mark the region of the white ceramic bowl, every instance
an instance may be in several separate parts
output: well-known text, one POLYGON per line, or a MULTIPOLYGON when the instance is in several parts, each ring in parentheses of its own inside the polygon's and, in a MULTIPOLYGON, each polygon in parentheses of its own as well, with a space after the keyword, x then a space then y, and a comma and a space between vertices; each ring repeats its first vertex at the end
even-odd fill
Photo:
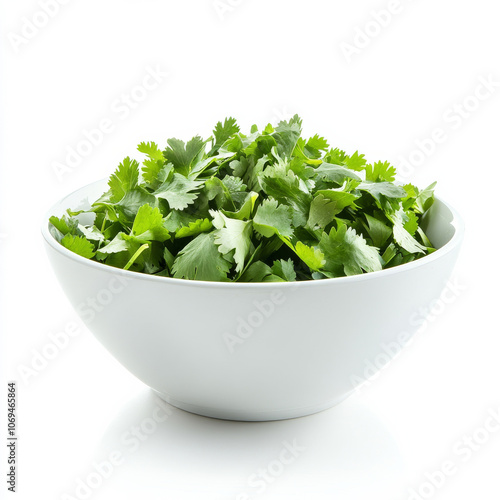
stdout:
MULTIPOLYGON (((439 297, 453 269, 463 237, 463 225, 458 215, 444 202, 437 200, 423 222, 430 240, 439 248, 436 252, 417 261, 387 270, 350 277, 295 283, 216 283, 157 277, 118 269, 80 257, 61 246, 51 235, 45 221, 42 230, 50 262, 68 298, 90 330, 120 363, 172 405, 202 415, 233 420, 276 420, 306 415, 331 407, 347 397, 369 373, 367 366, 378 368, 398 352, 419 326, 415 318, 420 308, 428 306, 439 297)), ((51 208, 49 215, 62 215, 67 208, 87 208, 107 188, 104 180, 75 191, 51 208)))

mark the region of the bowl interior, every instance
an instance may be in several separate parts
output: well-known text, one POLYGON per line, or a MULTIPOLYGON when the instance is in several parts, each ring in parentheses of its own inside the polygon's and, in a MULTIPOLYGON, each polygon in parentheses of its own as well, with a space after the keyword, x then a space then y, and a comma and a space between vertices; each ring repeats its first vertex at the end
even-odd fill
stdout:
POLYGON ((460 218, 454 210, 439 199, 437 199, 431 208, 425 215, 422 220, 421 226, 435 248, 441 248, 451 241, 453 237, 457 234, 462 225, 460 218))

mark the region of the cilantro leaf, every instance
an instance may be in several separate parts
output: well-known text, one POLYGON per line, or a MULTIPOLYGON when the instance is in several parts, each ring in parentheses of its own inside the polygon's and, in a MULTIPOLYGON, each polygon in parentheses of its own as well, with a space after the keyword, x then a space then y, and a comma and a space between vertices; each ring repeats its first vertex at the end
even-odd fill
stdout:
POLYGON ((380 194, 388 198, 398 198, 403 199, 406 195, 406 191, 401 187, 385 181, 383 182, 379 182, 365 181, 360 183, 357 187, 358 191, 359 190, 365 191, 369 193, 378 200, 380 200, 380 194))
POLYGON ((76 219, 68 217, 65 215, 61 218, 54 216, 49 217, 49 221, 53 227, 57 230, 57 233, 53 231, 53 235, 60 241, 64 235, 70 234, 77 235, 78 226, 78 222, 76 219))
POLYGON ((323 233, 319 247, 325 256, 326 262, 324 268, 336 276, 347 276, 360 274, 364 271, 370 272, 377 271, 382 269, 381 260, 377 248, 369 246, 364 239, 351 228, 347 228, 345 224, 338 222, 338 229, 332 228, 329 234, 323 233))
POLYGON ((185 144, 182 140, 176 139, 175 138, 167 140, 168 146, 163 153, 164 157, 168 162, 172 163, 176 172, 186 176, 189 174, 195 162, 200 159, 205 150, 206 141, 204 141, 201 137, 196 136, 185 144))
POLYGON ((294 250, 299 258, 312 270, 320 270, 324 266, 326 262, 324 253, 318 248, 314 248, 305 244, 300 241, 299 240, 295 246, 294 250))
POLYGON ((288 121, 281 121, 276 128, 272 135, 277 142, 279 154, 287 158, 290 158, 295 147, 300 137, 302 126, 302 120, 296 115, 288 121))
POLYGON ((110 178, 108 184, 110 188, 110 200, 115 203, 119 201, 124 197, 126 193, 137 187, 139 176, 139 166, 138 162, 127 157, 123 161, 119 166, 115 172, 110 178))
POLYGON ((365 170, 366 172, 366 179, 373 182, 381 181, 394 182, 396 174, 396 169, 387 162, 379 162, 372 164, 367 165, 365 170))
POLYGON ((294 267, 293 261, 291 259, 285 260, 282 259, 275 261, 272 267, 272 273, 286 281, 292 282, 295 281, 297 276, 294 267))
POLYGON ((323 190, 317 191, 317 194, 311 204, 307 226, 313 228, 313 229, 317 227, 324 228, 334 220, 337 215, 347 207, 355 207, 354 201, 359 197, 351 193, 333 190, 323 190))
POLYGON ((219 211, 210 211, 213 218, 212 224, 218 229, 214 232, 215 238, 215 243, 218 247, 220 252, 224 255, 228 254, 234 250, 233 257, 236 266, 236 272, 239 273, 244 269, 245 261, 253 246, 251 241, 252 231, 252 225, 251 221, 245 221, 229 218, 219 211))
POLYGON ((83 236, 74 236, 70 234, 65 234, 67 235, 62 238, 61 243, 64 247, 81 256, 89 259, 93 258, 95 254, 94 249, 94 245, 83 236))
POLYGON ((156 185, 160 171, 163 167, 165 160, 162 151, 158 147, 156 143, 152 142, 144 143, 146 142, 141 142, 138 146, 138 151, 147 155, 148 159, 143 161, 142 175, 146 183, 152 186, 156 185))
POLYGON ((169 231, 163 226, 163 217, 158 208, 154 208, 147 204, 139 209, 134 221, 131 233, 134 236, 140 241, 145 242, 156 240, 155 241, 163 242, 170 238, 169 231))
POLYGON ((385 244, 392 234, 392 229, 383 222, 376 218, 368 214, 365 214, 367 224, 363 223, 375 247, 382 248, 385 244))
POLYGON ((405 250, 410 253, 426 253, 426 247, 420 244, 408 231, 405 227, 409 221, 409 218, 402 208, 392 216, 394 225, 393 231, 394 235, 394 240, 405 250))
POLYGON ((293 210, 293 224, 297 226, 306 224, 312 196, 303 181, 284 165, 280 164, 265 169, 263 178, 264 188, 267 194, 275 199, 282 204, 291 206, 293 210))
POLYGON ((240 129, 235 118, 230 117, 225 119, 224 123, 219 121, 215 127, 213 131, 214 139, 214 144, 212 150, 210 151, 210 155, 214 155, 227 140, 231 138, 234 134, 238 133, 240 129))
POLYGON ((353 179, 357 181, 361 182, 361 178, 351 170, 343 166, 324 162, 315 170, 319 178, 328 180, 340 185, 342 185, 346 179, 353 179))
POLYGON ((107 244, 98 250, 98 255, 105 259, 104 255, 108 254, 112 254, 129 251, 131 247, 130 241, 124 240, 126 235, 122 232, 120 232, 107 244))
POLYGON ((167 179, 154 193, 155 197, 164 199, 168 202, 171 209, 175 209, 182 210, 195 201, 198 195, 203 182, 191 180, 180 174, 174 173, 171 180, 167 179))
POLYGON ((173 276, 177 278, 181 278, 193 280, 212 281, 227 281, 227 275, 230 271, 231 265, 227 260, 225 260, 215 244, 213 233, 202 233, 190 242, 180 251, 173 264, 172 268, 173 276))
POLYGON ((193 222, 191 222, 186 226, 181 227, 176 231, 175 236, 177 239, 194 236, 211 230, 213 226, 209 219, 205 218, 206 219, 198 219, 193 222))
POLYGON ((263 236, 269 238, 276 234, 286 237, 290 237, 293 235, 292 222, 292 211, 290 207, 285 205, 279 205, 277 201, 272 199, 265 199, 258 208, 253 220, 254 229, 263 236))
POLYGON ((434 202, 434 189, 437 183, 435 182, 423 190, 418 193, 414 205, 415 209, 418 213, 422 214, 429 210, 434 202))
POLYGON ((362 154, 360 155, 357 151, 350 156, 349 156, 344 160, 345 164, 349 169, 357 171, 360 171, 364 169, 366 164, 366 160, 362 154))

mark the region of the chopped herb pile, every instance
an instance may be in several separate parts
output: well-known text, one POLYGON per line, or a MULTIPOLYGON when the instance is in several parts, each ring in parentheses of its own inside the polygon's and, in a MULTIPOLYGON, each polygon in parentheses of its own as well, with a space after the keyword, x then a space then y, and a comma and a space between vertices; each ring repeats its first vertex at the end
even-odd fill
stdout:
POLYGON ((388 162, 367 163, 363 155, 356 152, 351 155, 330 146, 324 138, 317 135, 308 139, 301 137, 301 119, 296 115, 289 122, 283 121, 274 127, 268 124, 262 132, 255 126, 244 136, 233 117, 217 124, 210 139, 204 140, 198 135, 186 143, 175 138, 167 140, 167 146, 163 151, 153 142, 140 144, 137 149, 146 156, 141 165, 135 160, 126 157, 108 181, 109 189, 85 213, 91 215, 92 225, 83 225, 80 221, 82 212, 67 211, 65 217, 50 217, 50 228, 53 235, 64 247, 84 257, 115 267, 153 275, 204 281, 271 282, 332 278, 372 272, 410 262, 434 251, 431 243, 419 225, 421 218, 434 202, 434 184, 423 190, 409 184, 401 186, 394 183, 396 171, 388 162))

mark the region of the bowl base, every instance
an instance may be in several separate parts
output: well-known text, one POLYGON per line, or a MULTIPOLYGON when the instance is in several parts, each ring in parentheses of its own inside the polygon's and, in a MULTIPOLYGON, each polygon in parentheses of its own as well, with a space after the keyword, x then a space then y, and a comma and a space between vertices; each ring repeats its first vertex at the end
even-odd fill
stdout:
POLYGON ((326 403, 310 406, 293 409, 262 411, 250 411, 216 408, 201 406, 180 401, 168 395, 164 394, 152 389, 155 394, 170 405, 187 412, 207 417, 224 420, 251 422, 284 420, 302 417, 317 413, 328 409, 342 402, 354 392, 354 390, 326 403))

